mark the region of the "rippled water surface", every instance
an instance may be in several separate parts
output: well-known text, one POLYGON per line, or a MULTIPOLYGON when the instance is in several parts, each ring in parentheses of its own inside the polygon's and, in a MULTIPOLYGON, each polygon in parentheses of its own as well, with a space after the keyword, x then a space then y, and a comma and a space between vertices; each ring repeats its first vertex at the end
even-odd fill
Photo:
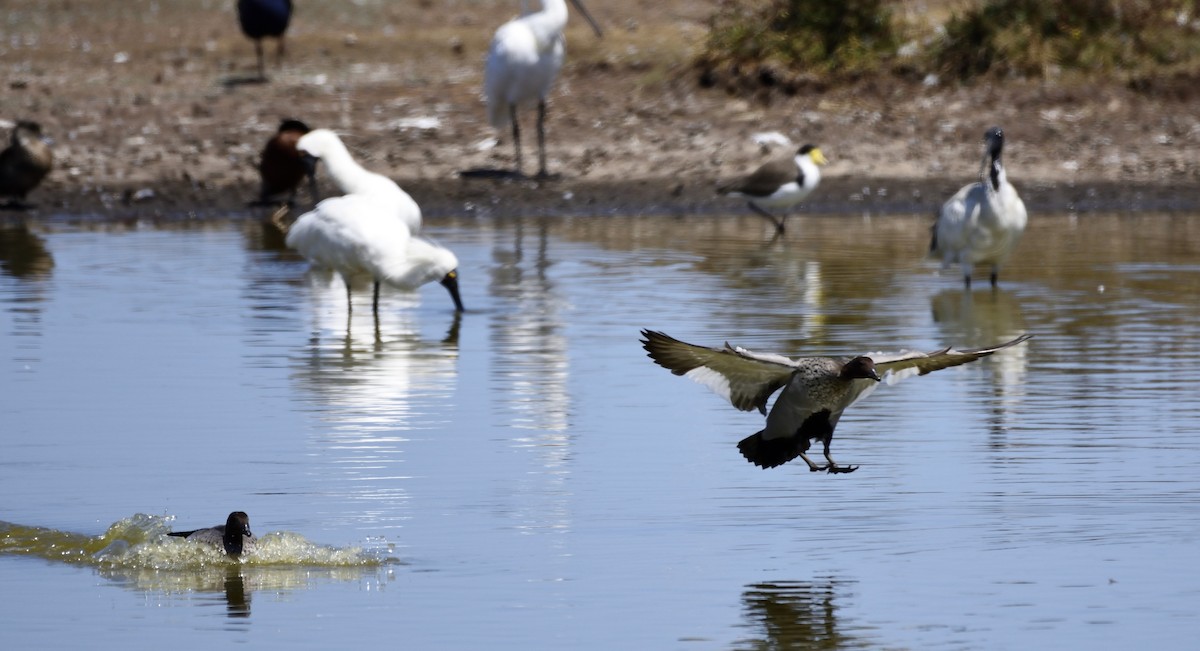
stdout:
POLYGON ((756 216, 434 221, 427 231, 458 253, 466 314, 456 319, 449 296, 435 284, 415 294, 384 292, 379 320, 371 318, 369 287, 356 288, 349 318, 340 280, 311 270, 254 219, 122 224, 57 221, 0 228, 0 460, 0 644, 9 649, 252 643, 256 648, 315 647, 658 649, 863 649, 1192 648, 1200 623, 1200 442, 1200 223, 1194 215, 1037 215, 997 290, 978 282, 973 292, 923 259, 928 216, 795 217, 787 238, 776 242, 756 216), (837 460, 862 466, 850 475, 813 474, 798 462, 765 472, 743 461, 734 443, 761 428, 762 416, 737 411, 702 387, 651 364, 637 340, 644 326, 696 343, 795 355, 985 345, 1033 332, 1032 341, 983 361, 882 388, 843 417, 832 446, 837 460), (270 554, 238 564, 201 553, 162 532, 218 524, 231 510, 246 510, 270 554))

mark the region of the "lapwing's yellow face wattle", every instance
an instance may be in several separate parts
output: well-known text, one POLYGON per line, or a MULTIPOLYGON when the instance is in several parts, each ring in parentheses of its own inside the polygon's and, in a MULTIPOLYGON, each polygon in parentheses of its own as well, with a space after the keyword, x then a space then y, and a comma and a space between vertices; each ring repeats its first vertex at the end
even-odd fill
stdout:
POLYGON ((813 148, 809 153, 810 157, 813 161, 815 163, 819 165, 826 165, 828 162, 824 156, 819 148, 813 148))

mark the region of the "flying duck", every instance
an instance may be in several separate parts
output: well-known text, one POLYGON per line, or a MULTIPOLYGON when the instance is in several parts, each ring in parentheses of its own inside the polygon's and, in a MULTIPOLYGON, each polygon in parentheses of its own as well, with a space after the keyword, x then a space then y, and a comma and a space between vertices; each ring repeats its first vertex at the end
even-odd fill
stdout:
POLYGON ((982 163, 979 181, 965 186, 943 205, 932 228, 930 256, 941 256, 944 269, 956 263, 960 266, 966 288, 970 287, 973 267, 978 264, 989 264, 991 269, 990 280, 992 287, 997 286, 999 268, 1007 259, 1019 240, 1027 224, 1026 209, 1016 190, 1008 181, 1001 158, 1004 141, 1003 129, 994 126, 986 132, 984 137, 986 145, 982 163))
POLYGON ((53 154, 39 124, 31 121, 23 120, 17 123, 11 134, 11 144, 0 153, 0 196, 14 197, 10 205, 19 208, 27 207, 24 201, 27 194, 39 184, 53 167, 53 154))
POLYGON ((926 353, 907 351, 840 357, 803 357, 792 359, 780 355, 754 353, 739 347, 710 348, 688 344, 656 331, 642 330, 642 344, 651 359, 674 374, 688 377, 706 386, 743 411, 758 410, 767 416, 765 428, 739 442, 738 448, 747 460, 765 469, 779 466, 799 456, 813 472, 846 473, 855 471, 858 466, 840 465, 829 456, 833 432, 844 410, 869 393, 885 378, 890 385, 910 375, 922 375, 938 370, 971 362, 1027 340, 1032 335, 1024 335, 996 346, 962 351, 948 348, 926 353), (821 441, 826 465, 817 465, 806 454, 812 440, 821 441), (766 407, 768 398, 779 389, 783 389, 768 414, 766 407))
POLYGON ((169 536, 182 537, 187 540, 222 547, 230 558, 238 558, 244 554, 254 553, 257 543, 257 539, 250 530, 249 519, 245 512, 236 511, 230 513, 225 524, 203 529, 179 532, 169 532, 169 536))
POLYGON ((784 233, 786 214, 778 218, 767 209, 786 209, 802 201, 816 188, 820 181, 819 165, 826 165, 827 161, 818 147, 806 143, 795 155, 777 158, 762 165, 750 175, 720 185, 717 189, 719 195, 747 198, 749 207, 772 222, 776 227, 778 235, 784 233))

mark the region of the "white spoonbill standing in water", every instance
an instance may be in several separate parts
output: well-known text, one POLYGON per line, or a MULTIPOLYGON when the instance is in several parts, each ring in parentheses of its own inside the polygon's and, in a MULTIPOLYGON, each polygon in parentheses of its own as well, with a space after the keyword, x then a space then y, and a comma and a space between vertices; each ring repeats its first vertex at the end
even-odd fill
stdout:
POLYGON ((324 163, 336 186, 347 195, 371 195, 376 197, 375 206, 386 209, 401 220, 411 233, 419 232, 422 222, 422 215, 418 204, 392 180, 384 175, 367 170, 357 163, 337 134, 327 129, 314 129, 303 136, 296 142, 296 149, 303 155, 309 156, 324 163))
POLYGON ((1001 157, 1004 141, 1004 132, 1000 127, 993 127, 985 133, 986 146, 979 181, 963 187, 942 206, 932 230, 930 256, 941 256, 945 268, 957 262, 962 272, 965 287, 970 287, 972 270, 976 264, 990 264, 990 282, 993 287, 997 286, 999 268, 1008 258, 1025 229, 1027 221, 1026 209, 1016 190, 1008 181, 1001 157))
MULTIPOLYGON (((536 101, 538 111, 537 130, 539 153, 539 177, 547 177, 544 126, 547 96, 564 62, 564 41, 563 32, 568 16, 565 0, 541 0, 542 10, 513 20, 500 27, 495 34, 487 58, 484 84, 489 123, 498 130, 511 124, 514 144, 516 172, 519 176, 523 170, 517 109, 536 101)), ((570 0, 600 37, 603 33, 580 0, 570 0)))
POLYGON ((429 240, 415 236, 389 203, 385 194, 350 194, 324 200, 313 210, 301 216, 288 229, 286 245, 296 250, 313 263, 337 271, 346 282, 348 310, 351 304, 351 279, 357 276, 369 276, 374 279, 373 312, 378 313, 379 291, 382 282, 404 290, 414 290, 429 282, 438 281, 448 290, 458 312, 464 311, 458 288, 457 275, 458 260, 451 251, 429 240))

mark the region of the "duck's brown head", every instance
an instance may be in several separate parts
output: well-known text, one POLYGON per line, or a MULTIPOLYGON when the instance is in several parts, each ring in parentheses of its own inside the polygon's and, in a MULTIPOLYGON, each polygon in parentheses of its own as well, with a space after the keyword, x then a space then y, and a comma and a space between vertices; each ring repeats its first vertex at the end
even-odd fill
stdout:
POLYGON ((881 379, 877 371, 873 360, 869 357, 864 356, 860 356, 852 359, 842 367, 839 377, 844 380, 865 379, 869 379, 879 382, 881 379))

